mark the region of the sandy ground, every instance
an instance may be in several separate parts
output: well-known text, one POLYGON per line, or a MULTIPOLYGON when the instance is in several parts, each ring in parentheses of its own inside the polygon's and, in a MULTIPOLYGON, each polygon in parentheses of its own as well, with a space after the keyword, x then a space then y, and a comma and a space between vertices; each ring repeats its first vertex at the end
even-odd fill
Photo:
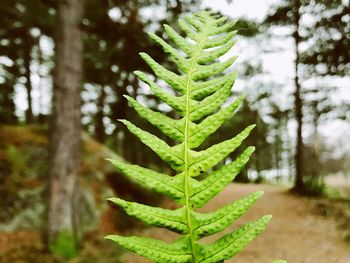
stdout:
MULTIPOLYGON (((273 218, 267 230, 247 247, 244 251, 227 262, 252 263, 269 263, 274 259, 284 258, 290 263, 350 263, 350 245, 345 243, 342 239, 341 232, 336 228, 337 224, 330 218, 326 218, 315 215, 312 211, 315 204, 313 200, 294 196, 289 194, 283 189, 279 187, 264 185, 241 185, 237 184, 230 186, 204 207, 202 211, 212 211, 236 199, 247 195, 258 190, 264 190, 265 194, 249 211, 249 212, 230 228, 231 229, 243 222, 256 219, 265 214, 272 214, 273 218)), ((166 230, 161 230, 152 228, 142 233, 142 235, 154 237, 168 241, 177 237, 175 235, 166 230)), ((123 262, 130 263, 143 263, 147 261, 133 254, 127 254, 123 262)), ((212 237, 217 239, 218 235, 212 237)))

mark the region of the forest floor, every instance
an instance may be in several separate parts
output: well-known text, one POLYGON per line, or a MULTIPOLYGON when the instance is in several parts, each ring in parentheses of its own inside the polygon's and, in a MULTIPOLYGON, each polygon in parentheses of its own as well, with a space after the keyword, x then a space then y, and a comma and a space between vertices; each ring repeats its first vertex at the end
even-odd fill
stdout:
MULTIPOLYGON (((287 189, 280 186, 246 184, 232 184, 204 207, 202 211, 212 211, 224 205, 258 190, 262 190, 266 193, 246 214, 227 231, 245 222, 256 219, 266 214, 271 214, 273 218, 267 229, 242 252, 232 259, 224 262, 255 263, 269 263, 274 259, 286 259, 290 263, 350 263, 350 201, 325 198, 308 198, 291 194, 287 189)), ((79 257, 69 261, 56 260, 43 249, 44 245, 39 231, 18 231, 11 233, 0 233, 0 262, 9 263, 17 262, 54 263, 62 262, 79 263, 109 263, 113 262, 130 263, 144 263, 149 261, 130 253, 124 253, 109 241, 103 240, 102 236, 97 234, 85 244, 79 257)), ((170 231, 149 227, 144 229, 138 228, 127 231, 122 235, 139 235, 152 237, 168 241, 174 240, 177 236, 170 231)), ((203 242, 213 241, 222 234, 216 234, 203 242)), ((174 207, 173 203, 166 201, 161 205, 165 207, 174 207)))
MULTIPOLYGON (((255 191, 262 190, 266 193, 233 227, 247 221, 256 219, 266 214, 271 214, 273 218, 265 232, 249 245, 248 245, 244 251, 232 259, 224 262, 255 263, 269 263, 274 259, 285 259, 290 263, 350 263, 350 243, 344 241, 346 230, 350 229, 350 214, 350 204, 346 202, 339 206, 336 200, 331 200, 302 197, 290 194, 287 190, 280 187, 268 185, 248 185, 234 184, 226 188, 226 189, 202 209, 204 211, 212 211, 230 202, 235 199, 245 196, 255 191)), ((137 234, 154 237, 165 240, 172 240, 174 235, 165 230, 152 228, 137 234)), ((122 262, 135 263, 149 262, 135 255, 127 254, 122 262)), ((211 241, 219 236, 219 234, 208 240, 211 241)))

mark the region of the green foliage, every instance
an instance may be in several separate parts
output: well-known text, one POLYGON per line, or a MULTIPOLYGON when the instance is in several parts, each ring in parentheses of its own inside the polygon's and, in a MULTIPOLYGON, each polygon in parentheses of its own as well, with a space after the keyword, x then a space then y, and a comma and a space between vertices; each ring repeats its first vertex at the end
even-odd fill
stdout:
POLYGON ((325 179, 321 176, 304 176, 303 181, 304 179, 304 189, 302 194, 309 196, 321 196, 325 194, 326 186, 324 180, 325 179))
POLYGON ((145 74, 141 72, 134 72, 140 79, 149 85, 154 94, 177 111, 180 119, 172 119, 158 112, 153 111, 141 105, 134 99, 127 97, 130 104, 141 116, 179 144, 171 146, 152 134, 143 130, 126 120, 120 120, 128 129, 176 171, 177 175, 173 177, 136 165, 127 164, 118 160, 110 160, 118 170, 133 180, 173 199, 182 206, 174 211, 126 201, 118 198, 109 199, 131 215, 150 225, 165 228, 183 235, 182 237, 170 244, 149 238, 110 235, 106 237, 123 247, 155 262, 202 262, 208 263, 221 262, 234 256, 264 230, 272 216, 264 216, 259 220, 245 224, 210 244, 199 242, 201 238, 222 231, 247 211, 263 193, 258 192, 210 213, 201 213, 193 210, 203 206, 229 184, 243 168, 254 151, 254 147, 249 147, 229 164, 222 165, 219 169, 212 170, 242 143, 248 136, 255 125, 250 125, 234 137, 205 149, 196 150, 208 136, 215 132, 225 121, 231 117, 244 98, 240 97, 225 108, 217 110, 231 94, 231 89, 236 77, 236 73, 226 75, 221 74, 234 63, 235 56, 223 62, 218 62, 219 58, 230 50, 234 43, 233 37, 236 33, 229 30, 235 25, 233 21, 226 22, 227 17, 219 17, 210 12, 199 12, 179 20, 179 25, 187 37, 182 36, 168 26, 164 26, 166 33, 181 50, 176 49, 154 34, 150 34, 151 39, 160 45, 178 67, 182 74, 170 71, 159 64, 149 55, 141 52, 141 56, 151 68, 157 77, 163 80, 175 90, 175 95, 166 92, 145 74), (204 178, 200 180, 195 178, 203 174, 204 178))
POLYGON ((74 258, 78 255, 78 250, 76 240, 70 233, 67 233, 61 232, 55 240, 50 247, 51 252, 55 255, 61 258, 66 260, 74 258))

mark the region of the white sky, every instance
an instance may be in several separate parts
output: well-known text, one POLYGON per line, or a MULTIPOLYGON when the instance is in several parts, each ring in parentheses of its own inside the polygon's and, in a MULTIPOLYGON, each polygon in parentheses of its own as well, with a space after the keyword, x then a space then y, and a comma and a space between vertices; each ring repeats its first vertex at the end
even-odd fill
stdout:
MULTIPOLYGON (((284 47, 284 51, 265 54, 261 57, 264 70, 267 70, 275 81, 279 83, 284 82, 284 86, 279 95, 279 99, 282 103, 287 100, 288 93, 294 89, 292 81, 293 75, 294 46, 292 42, 287 39, 283 39, 272 44, 275 46, 280 46, 284 47)), ((225 0, 204 0, 202 7, 209 7, 233 18, 244 17, 257 20, 258 22, 262 20, 273 4, 278 3, 278 0, 233 0, 230 4, 225 0)), ((333 143, 342 137, 350 133, 350 124, 339 120, 335 120, 326 124, 321 127, 321 133, 333 143)), ((350 103, 350 78, 345 78, 347 79, 335 80, 332 83, 337 83, 340 88, 338 93, 334 94, 334 100, 338 100, 340 98, 350 103)), ((236 45, 237 47, 233 49, 242 58, 237 60, 237 64, 245 59, 249 59, 249 55, 253 52, 253 54, 260 51, 250 45, 249 40, 240 45, 240 40, 236 45)), ((250 92, 253 89, 245 87, 242 81, 237 81, 236 85, 239 90, 247 88, 250 92)), ((347 145, 342 145, 350 152, 350 143, 347 143, 347 145)), ((313 131, 306 129, 305 134, 307 137, 313 131)), ((293 134, 295 123, 291 123, 291 131, 293 134)), ((344 0, 344 2, 348 2, 350 0, 344 0)))
POLYGON ((220 10, 224 14, 233 17, 233 18, 242 16, 246 17, 250 19, 254 19, 261 20, 265 15, 269 9, 269 7, 274 3, 278 1, 274 0, 233 0, 230 4, 225 0, 204 0, 202 7, 209 7, 215 10, 220 10))

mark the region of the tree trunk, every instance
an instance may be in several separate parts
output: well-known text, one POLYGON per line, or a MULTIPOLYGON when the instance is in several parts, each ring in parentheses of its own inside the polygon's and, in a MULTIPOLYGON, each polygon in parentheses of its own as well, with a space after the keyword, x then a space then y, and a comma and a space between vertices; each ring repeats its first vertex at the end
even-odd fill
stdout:
POLYGON ((105 89, 106 88, 102 85, 101 84, 99 97, 97 103, 97 112, 95 118, 96 125, 95 128, 95 136, 96 140, 102 143, 105 141, 105 127, 103 122, 104 114, 104 109, 106 94, 105 89))
POLYGON ((25 113, 25 119, 27 123, 32 123, 33 121, 32 99, 32 97, 31 93, 32 91, 31 74, 30 66, 31 60, 31 55, 32 45, 29 34, 27 31, 24 36, 23 43, 23 58, 25 71, 26 85, 27 99, 28 107, 25 113))
POLYGON ((78 195, 78 177, 80 170, 81 142, 81 109, 80 93, 82 70, 82 52, 83 48, 80 22, 82 17, 83 5, 81 0, 65 0, 63 1, 58 1, 56 48, 56 61, 54 85, 53 110, 50 139, 50 162, 49 166, 50 184, 50 192, 48 222, 48 236, 50 245, 54 244, 57 239, 62 234, 71 236, 76 245, 78 230, 78 213, 77 209, 78 195))
POLYGON ((42 74, 41 68, 45 66, 44 63, 44 59, 42 50, 40 44, 40 36, 39 36, 36 43, 37 49, 37 60, 38 66, 36 74, 39 76, 38 91, 39 95, 38 96, 38 103, 37 101, 38 109, 38 114, 37 119, 36 121, 40 124, 44 124, 46 120, 46 116, 43 112, 44 107, 43 100, 45 96, 44 93, 44 89, 45 85, 43 85, 43 80, 44 76, 42 74))
POLYGON ((260 149, 259 140, 258 138, 260 138, 260 120, 259 115, 257 110, 255 110, 254 113, 255 117, 255 121, 256 125, 254 132, 255 132, 255 138, 257 138, 256 143, 255 156, 255 167, 257 174, 257 178, 255 179, 255 183, 262 183, 263 179, 261 174, 260 157, 260 149))
POLYGON ((303 142, 302 133, 303 117, 302 108, 301 89, 301 85, 300 85, 298 72, 300 61, 299 44, 301 39, 299 34, 300 12, 300 4, 299 0, 295 0, 295 5, 294 13, 295 25, 294 39, 295 45, 295 80, 294 78, 295 86, 295 95, 294 93, 295 99, 295 115, 297 123, 296 140, 297 140, 296 145, 295 160, 296 172, 294 189, 299 192, 301 192, 304 190, 303 171, 303 142))
POLYGON ((13 124, 17 123, 17 119, 15 113, 14 92, 14 85, 15 81, 10 80, 9 83, 7 83, 3 84, 1 88, 0 101, 1 108, 0 111, 0 123, 3 124, 13 124))

